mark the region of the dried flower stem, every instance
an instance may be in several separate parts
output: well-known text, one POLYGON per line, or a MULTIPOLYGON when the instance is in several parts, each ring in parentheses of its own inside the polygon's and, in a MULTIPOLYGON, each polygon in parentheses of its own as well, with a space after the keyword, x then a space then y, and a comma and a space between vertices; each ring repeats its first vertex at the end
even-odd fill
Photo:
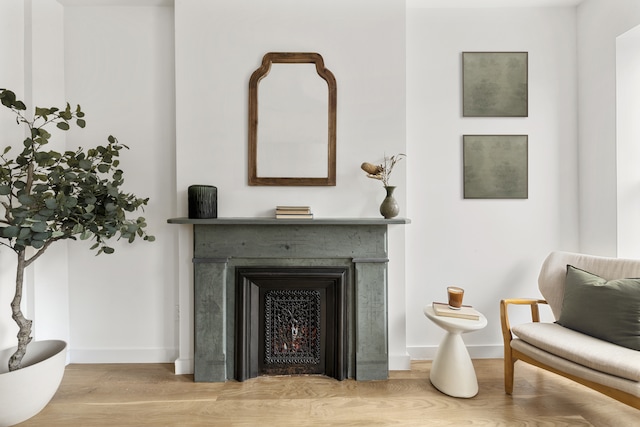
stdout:
POLYGON ((385 187, 389 186, 389 179, 392 171, 397 162, 407 155, 400 153, 390 157, 385 156, 382 164, 378 165, 374 165, 366 162, 362 164, 361 168, 367 173, 367 177, 374 179, 381 180, 385 187))
POLYGON ((406 155, 402 153, 389 157, 384 156, 384 162, 382 166, 383 170, 382 171, 382 181, 384 186, 387 187, 389 184, 389 179, 392 171, 397 162, 398 162, 404 157, 406 157, 406 155))

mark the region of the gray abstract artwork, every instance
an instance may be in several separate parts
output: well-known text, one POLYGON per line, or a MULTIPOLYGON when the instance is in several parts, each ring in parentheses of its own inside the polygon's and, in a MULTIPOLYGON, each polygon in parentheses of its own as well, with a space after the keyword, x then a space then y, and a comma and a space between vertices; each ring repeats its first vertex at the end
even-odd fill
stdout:
POLYGON ((462 56, 463 68, 463 117, 528 117, 528 52, 463 52, 462 56))
POLYGON ((463 135, 464 190, 464 199, 528 199, 528 135, 463 135))

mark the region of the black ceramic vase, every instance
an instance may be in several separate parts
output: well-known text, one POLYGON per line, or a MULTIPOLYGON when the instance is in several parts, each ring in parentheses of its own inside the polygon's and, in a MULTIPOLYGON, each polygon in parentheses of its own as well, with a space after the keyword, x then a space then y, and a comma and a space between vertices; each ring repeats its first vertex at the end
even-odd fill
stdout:
POLYGON ((205 185, 193 185, 188 187, 188 217, 194 219, 217 218, 217 189, 215 186, 205 185))

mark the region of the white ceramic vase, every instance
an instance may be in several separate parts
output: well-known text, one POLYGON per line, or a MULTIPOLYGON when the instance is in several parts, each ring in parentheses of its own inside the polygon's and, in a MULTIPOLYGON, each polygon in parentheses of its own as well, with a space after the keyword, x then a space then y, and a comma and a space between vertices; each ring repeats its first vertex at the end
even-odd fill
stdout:
POLYGON ((15 347, 0 351, 0 427, 11 426, 24 421, 36 415, 49 403, 60 385, 63 376, 66 363, 66 342, 57 340, 48 340, 44 341, 35 341, 29 344, 26 355, 23 360, 23 368, 12 372, 8 372, 8 360, 15 351, 15 347))

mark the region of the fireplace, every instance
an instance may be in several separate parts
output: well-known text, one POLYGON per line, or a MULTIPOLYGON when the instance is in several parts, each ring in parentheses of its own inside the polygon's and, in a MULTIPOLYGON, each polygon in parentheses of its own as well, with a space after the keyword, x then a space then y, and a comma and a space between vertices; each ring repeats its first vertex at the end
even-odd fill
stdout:
POLYGON ((308 374, 325 375, 341 380, 347 377, 347 359, 346 288, 348 268, 320 267, 253 267, 236 269, 236 320, 235 337, 236 355, 235 378, 240 381, 262 375, 291 375, 308 374))
MULTIPOLYGON (((387 227, 391 224, 407 224, 410 220, 398 218, 284 220, 267 218, 233 218, 199 219, 177 218, 168 220, 169 224, 193 224, 194 256, 194 381, 214 382, 235 379, 243 380, 272 372, 273 365, 290 365, 291 373, 305 372, 307 362, 315 357, 315 346, 308 347, 304 357, 305 363, 290 363, 279 357, 295 355, 290 348, 279 353, 276 347, 286 343, 300 345, 299 335, 283 338, 275 347, 262 345, 259 340, 266 340, 265 327, 277 335, 284 324, 260 326, 252 315, 244 316, 255 311, 254 296, 262 294, 270 300, 271 308, 264 306, 257 319, 265 318, 268 309, 272 315, 289 301, 297 301, 308 316, 315 310, 314 301, 319 293, 321 312, 338 301, 340 308, 319 321, 320 329, 325 330, 328 324, 336 335, 319 337, 328 344, 320 348, 320 359, 329 355, 328 360, 322 361, 319 373, 339 379, 378 380, 388 378, 387 271, 387 227), (341 276, 341 285, 327 285, 337 279, 329 277, 322 280, 306 280, 322 273, 341 276), (306 284, 290 287, 277 285, 268 277, 276 271, 280 283, 290 281, 306 284), (289 295, 279 292, 287 288, 299 294, 289 295), (322 303, 323 293, 329 302, 322 303)), ((314 339, 318 331, 310 331, 308 324, 305 339, 314 339)))

